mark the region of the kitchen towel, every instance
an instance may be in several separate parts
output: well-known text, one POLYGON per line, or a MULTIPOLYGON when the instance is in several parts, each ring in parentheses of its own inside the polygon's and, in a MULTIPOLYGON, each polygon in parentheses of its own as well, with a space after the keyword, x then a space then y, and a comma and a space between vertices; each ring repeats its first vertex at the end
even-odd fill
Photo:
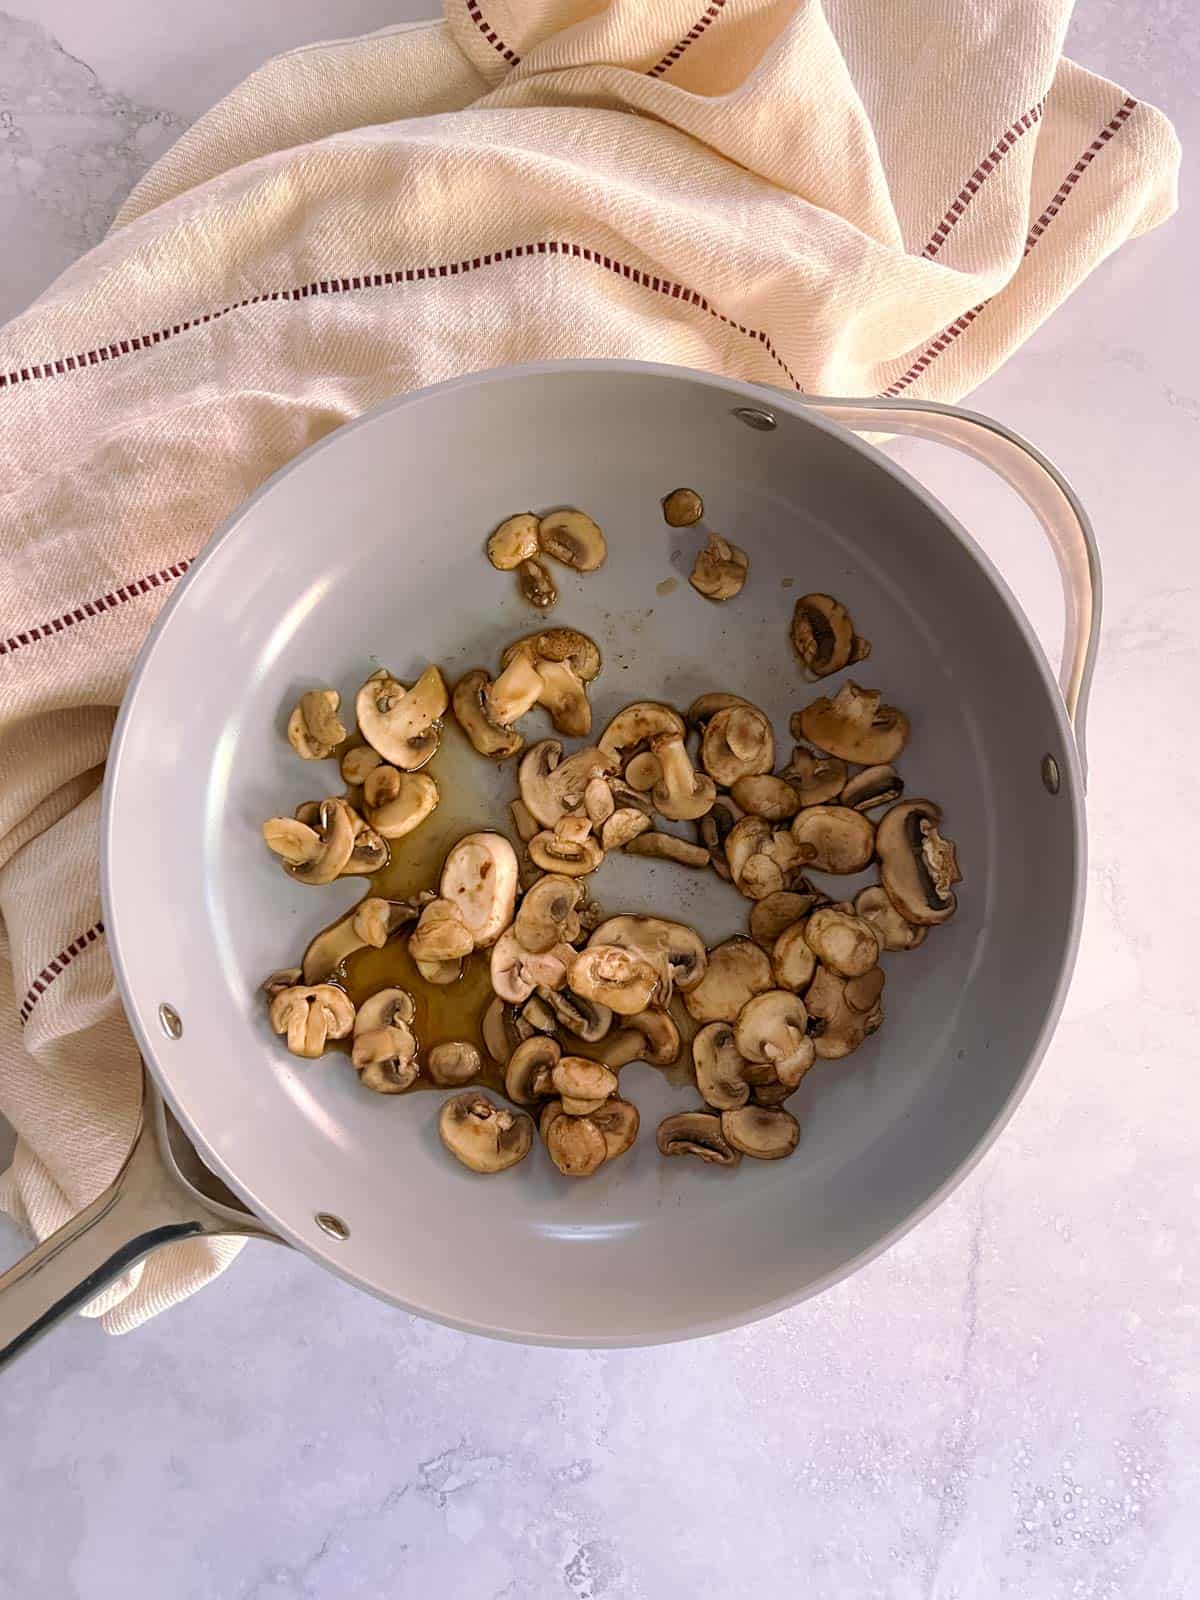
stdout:
MULTIPOLYGON (((396 393, 465 372, 543 357, 638 357, 828 394, 959 397, 999 365, 1111 250, 1167 218, 1176 202, 1177 140, 1162 114, 1061 56, 1068 0, 447 0, 444 22, 303 49, 270 62, 190 129, 130 195, 109 235, 0 335, 0 1105, 19 1137, 0 1203, 43 1237, 91 1199, 115 1173, 136 1124, 140 1064, 115 991, 100 908, 97 849, 104 753, 131 664, 155 616, 215 527, 270 473, 343 422, 396 393)), ((151 1258, 91 1306, 111 1332, 126 1331, 219 1272, 239 1246, 221 1241, 180 1243, 151 1258)))

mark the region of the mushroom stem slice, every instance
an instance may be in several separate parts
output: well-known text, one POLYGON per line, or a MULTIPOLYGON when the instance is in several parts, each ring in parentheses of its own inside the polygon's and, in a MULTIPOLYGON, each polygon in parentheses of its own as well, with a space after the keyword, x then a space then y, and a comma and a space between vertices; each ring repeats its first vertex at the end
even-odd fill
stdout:
POLYGON ((670 527, 691 527, 701 520, 704 514, 704 503, 698 492, 690 488, 680 487, 670 492, 662 501, 664 519, 670 527))
POLYGON ((438 1129, 442 1142, 461 1164, 477 1173, 490 1174, 505 1170, 519 1163, 528 1153, 533 1141, 533 1122, 525 1113, 500 1107, 477 1090, 469 1090, 446 1101, 439 1112, 438 1129))
POLYGON ((694 1155, 706 1164, 732 1168, 738 1166, 742 1155, 728 1140, 722 1129, 722 1117, 705 1111, 672 1114, 659 1123, 656 1138, 659 1151, 667 1158, 694 1155))
POLYGON ((624 849, 627 854, 672 861, 678 864, 697 869, 707 866, 710 860, 709 850, 672 834, 654 831, 645 831, 636 835, 625 844, 624 849))
POLYGON ((755 1159, 772 1160, 786 1158, 796 1147, 800 1134, 800 1125, 792 1115, 781 1107, 771 1108, 754 1105, 723 1112, 720 1120, 723 1136, 734 1149, 755 1159))
POLYGON ((521 563, 517 569, 519 591, 528 604, 541 611, 548 611, 558 602, 559 593, 551 574, 540 560, 530 559, 521 563))
POLYGON ((653 804, 660 814, 671 820, 695 820, 710 810, 716 798, 716 785, 710 776, 696 772, 686 751, 682 734, 673 731, 656 737, 652 742, 652 753, 659 761, 661 774, 652 791, 653 804))

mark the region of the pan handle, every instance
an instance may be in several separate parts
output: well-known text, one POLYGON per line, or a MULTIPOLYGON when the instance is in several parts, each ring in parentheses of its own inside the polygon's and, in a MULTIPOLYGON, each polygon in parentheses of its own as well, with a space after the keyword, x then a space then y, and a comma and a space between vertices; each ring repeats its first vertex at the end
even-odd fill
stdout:
POLYGON ((1057 561, 1063 586, 1065 610, 1064 641, 1057 679, 1075 734, 1081 769, 1086 782, 1086 710, 1098 647, 1101 615, 1101 573, 1098 547, 1091 523, 1075 492, 1059 470, 1028 441, 995 420, 968 410, 931 401, 896 399, 850 399, 803 396, 803 404, 832 421, 855 431, 907 435, 946 444, 990 467, 1020 495, 1040 522, 1057 561))
POLYGON ((137 1132, 129 1154, 114 1180, 90 1205, 0 1276, 0 1370, 71 1312, 79 1310, 127 1270, 157 1248, 179 1240, 218 1234, 275 1238, 254 1216, 208 1200, 179 1173, 169 1152, 164 1109, 148 1078, 144 1078, 143 1101, 137 1132))

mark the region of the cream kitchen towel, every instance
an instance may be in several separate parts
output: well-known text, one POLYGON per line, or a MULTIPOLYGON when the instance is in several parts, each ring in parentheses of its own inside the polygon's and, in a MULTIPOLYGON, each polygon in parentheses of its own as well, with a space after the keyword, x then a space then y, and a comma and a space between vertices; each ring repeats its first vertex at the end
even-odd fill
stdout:
MULTIPOLYGON (((1175 200, 1177 141, 1161 114, 1060 56, 1068 0, 446 0, 446 22, 305 49, 271 62, 197 123, 137 187, 106 238, 0 334, 0 815, 0 1106, 20 1137, 0 1202, 44 1236, 110 1179, 131 1136, 139 1062, 113 987, 99 900, 96 859, 101 775, 107 741, 132 661, 159 609, 214 528, 272 471, 350 417, 400 391, 475 369, 551 357, 639 357, 823 393, 958 398, 1002 362, 1106 254, 1169 216, 1175 200)), ((128 1329, 220 1271, 237 1246, 192 1242, 156 1256, 95 1306, 112 1332, 128 1329)))

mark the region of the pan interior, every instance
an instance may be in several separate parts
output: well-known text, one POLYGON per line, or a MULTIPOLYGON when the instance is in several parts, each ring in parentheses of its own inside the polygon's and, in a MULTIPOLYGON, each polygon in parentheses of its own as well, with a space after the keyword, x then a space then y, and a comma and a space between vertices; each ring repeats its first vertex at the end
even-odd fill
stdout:
MULTIPOLYGON (((985 1142, 1035 1062, 1060 995, 1077 912, 1079 777, 1048 671, 1006 592, 950 522, 877 455, 801 413, 780 409, 774 431, 753 432, 732 414, 752 396, 740 386, 659 369, 596 364, 468 379, 396 403, 341 431, 268 484, 215 539, 156 632, 130 696, 111 764, 107 843, 108 922, 131 1017, 171 1103, 214 1167, 269 1221, 360 1285, 425 1314, 500 1335, 591 1343, 660 1340, 742 1321, 798 1298, 847 1269, 912 1218, 985 1142), (843 598, 874 650, 853 675, 908 711, 914 730, 901 764, 909 795, 938 799, 965 870, 958 915, 915 952, 888 956, 884 1028, 851 1060, 816 1066, 791 1102, 804 1130, 794 1157, 729 1173, 658 1156, 653 1131, 661 1116, 699 1101, 646 1066, 626 1068, 622 1089, 642 1111, 636 1148, 586 1183, 561 1180, 538 1147, 518 1170, 486 1180, 454 1164, 436 1139, 437 1095, 382 1097, 361 1088, 342 1054, 301 1063, 270 1033, 258 982, 298 958, 309 936, 362 893, 361 879, 313 890, 288 881, 261 843, 260 821, 340 786, 333 763, 300 763, 283 738, 286 714, 304 688, 331 684, 351 709, 355 689, 380 662, 405 680, 436 659, 449 676, 477 663, 495 669, 502 645, 539 625, 508 576, 491 570, 481 552, 486 533, 509 512, 564 504, 585 507, 608 533, 608 564, 586 578, 556 569, 562 596, 551 618, 592 635, 605 660, 592 694, 596 727, 632 698, 659 697, 682 707, 704 690, 736 691, 767 709, 786 756, 788 714, 818 691, 801 680, 788 648, 788 625, 796 596, 821 589, 843 598), (702 534, 665 526, 658 500, 681 483, 703 492, 708 527, 748 550, 751 580, 734 603, 708 604, 685 581, 702 534), (184 1018, 181 1039, 165 1040, 154 1018, 165 1000, 184 1018), (344 1219, 350 1238, 333 1243, 313 1219, 322 1212, 344 1219), (1064 779, 1057 797, 1040 780, 1044 754, 1053 754, 1064 779)), ((653 911, 693 923, 711 942, 744 929, 748 904, 712 874, 625 858, 605 864, 591 890, 605 908, 653 911)), ((441 769, 444 824, 503 825, 516 775, 451 748, 441 769)), ((523 724, 530 741, 549 732, 538 711, 523 724)))

